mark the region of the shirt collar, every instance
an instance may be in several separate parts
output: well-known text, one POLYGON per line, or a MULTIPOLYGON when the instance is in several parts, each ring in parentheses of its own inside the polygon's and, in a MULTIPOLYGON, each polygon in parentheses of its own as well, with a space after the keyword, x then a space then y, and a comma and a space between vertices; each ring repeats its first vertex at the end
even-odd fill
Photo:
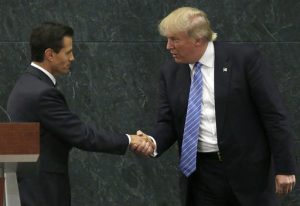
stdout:
MULTIPOLYGON (((214 58, 215 54, 213 42, 211 41, 209 41, 206 49, 204 53, 200 59, 199 58, 199 62, 203 65, 207 67, 212 68, 214 67, 214 58)), ((194 65, 195 64, 189 64, 190 68, 193 69, 194 65)))
POLYGON ((45 69, 38 65, 33 62, 31 62, 31 66, 32 66, 40 70, 44 73, 50 78, 54 85, 56 85, 56 80, 54 76, 49 72, 45 69))

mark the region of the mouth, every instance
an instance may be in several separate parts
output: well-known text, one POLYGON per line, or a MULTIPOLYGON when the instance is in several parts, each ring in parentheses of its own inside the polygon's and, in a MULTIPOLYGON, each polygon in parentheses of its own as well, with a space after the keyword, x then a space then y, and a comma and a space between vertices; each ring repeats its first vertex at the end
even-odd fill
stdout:
POLYGON ((177 54, 171 53, 172 57, 175 58, 177 57, 177 54))

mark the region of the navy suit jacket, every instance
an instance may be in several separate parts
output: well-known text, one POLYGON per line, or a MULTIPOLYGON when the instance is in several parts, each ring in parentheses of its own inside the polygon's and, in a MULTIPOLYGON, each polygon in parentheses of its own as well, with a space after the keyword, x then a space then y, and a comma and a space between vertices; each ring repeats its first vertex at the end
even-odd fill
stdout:
MULTIPOLYGON (((222 154, 227 176, 235 193, 241 196, 245 193, 252 193, 254 198, 259 199, 262 193, 274 192, 274 178, 272 170, 277 174, 295 174, 295 163, 291 148, 293 136, 284 106, 272 77, 269 65, 265 63, 258 50, 250 46, 218 42, 214 42, 215 54, 214 82, 215 90, 215 106, 218 146, 222 154)), ((176 141, 181 149, 190 84, 190 69, 188 64, 177 64, 172 60, 164 64, 161 70, 160 81, 160 100, 158 118, 156 127, 152 135, 157 142, 157 150, 160 155, 176 141)))
POLYGON ((29 164, 20 165, 18 169, 18 180, 22 205, 39 206, 55 206, 63 206, 70 205, 70 193, 68 171, 68 165, 69 153, 73 146, 83 150, 119 154, 124 154, 128 146, 128 139, 126 135, 113 133, 97 130, 85 124, 73 113, 69 109, 63 94, 55 87, 49 77, 39 70, 30 66, 26 72, 18 79, 9 97, 7 105, 8 112, 14 122, 40 122, 40 156, 37 165, 27 165, 29 164))

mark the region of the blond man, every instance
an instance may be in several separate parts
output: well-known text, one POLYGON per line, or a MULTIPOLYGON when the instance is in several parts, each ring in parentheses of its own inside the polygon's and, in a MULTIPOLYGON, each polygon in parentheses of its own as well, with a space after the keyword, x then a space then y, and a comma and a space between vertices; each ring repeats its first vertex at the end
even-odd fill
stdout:
POLYGON ((260 52, 251 46, 216 42, 217 35, 212 30, 206 14, 197 8, 184 7, 175 10, 162 20, 158 27, 161 35, 167 38, 167 47, 173 58, 162 66, 160 76, 160 104, 157 123, 152 135, 156 142, 156 149, 159 156, 176 142, 178 143, 180 160, 179 167, 187 187, 186 206, 274 206, 278 205, 276 193, 283 195, 289 193, 295 185, 295 163, 291 152, 292 134, 285 109, 275 84, 271 77, 270 67, 261 56, 260 52))

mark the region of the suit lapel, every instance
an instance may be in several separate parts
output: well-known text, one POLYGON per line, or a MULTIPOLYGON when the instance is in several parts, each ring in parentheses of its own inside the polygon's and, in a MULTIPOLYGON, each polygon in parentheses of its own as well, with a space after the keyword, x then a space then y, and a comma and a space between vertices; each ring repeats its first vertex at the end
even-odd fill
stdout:
POLYGON ((29 66, 26 72, 31 74, 35 76, 44 82, 46 82, 46 83, 50 85, 48 86, 53 86, 51 87, 55 86, 50 78, 44 73, 38 69, 32 66, 29 66))
POLYGON ((214 73, 215 77, 214 81, 215 91, 215 105, 216 117, 217 131, 218 137, 220 137, 222 133, 224 122, 226 111, 228 96, 228 92, 230 83, 231 73, 232 73, 231 68, 230 60, 224 48, 220 43, 216 42, 214 42, 215 54, 215 69, 214 73))
POLYGON ((182 108, 184 113, 184 117, 186 115, 187 107, 188 103, 189 95, 191 80, 191 76, 190 72, 191 72, 190 68, 188 64, 181 64, 179 69, 177 70, 179 71, 178 75, 177 75, 180 80, 179 86, 178 91, 179 89, 180 99, 183 104, 183 106, 182 108))
POLYGON ((184 127, 184 125, 187 109, 189 95, 191 80, 190 73, 190 69, 188 64, 176 64, 176 68, 174 69, 175 73, 174 78, 171 79, 174 80, 173 84, 174 85, 170 87, 174 90, 171 92, 175 94, 171 96, 173 98, 172 102, 174 102, 173 106, 173 110, 176 111, 176 115, 178 120, 178 125, 180 125, 178 129, 179 137, 180 137, 179 141, 181 145, 181 143, 184 127))

